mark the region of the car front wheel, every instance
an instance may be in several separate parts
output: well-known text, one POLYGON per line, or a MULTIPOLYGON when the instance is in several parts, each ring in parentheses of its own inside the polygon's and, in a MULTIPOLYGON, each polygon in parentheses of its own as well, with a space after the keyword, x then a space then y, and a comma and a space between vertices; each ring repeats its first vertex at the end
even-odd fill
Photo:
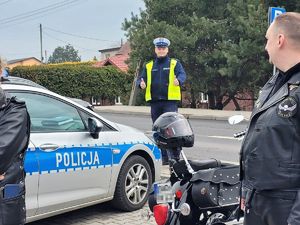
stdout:
POLYGON ((113 206, 124 211, 133 211, 142 208, 147 200, 152 182, 152 176, 150 167, 147 161, 142 157, 137 155, 133 155, 126 160, 121 168, 118 178, 115 191, 114 198, 112 202, 113 206))

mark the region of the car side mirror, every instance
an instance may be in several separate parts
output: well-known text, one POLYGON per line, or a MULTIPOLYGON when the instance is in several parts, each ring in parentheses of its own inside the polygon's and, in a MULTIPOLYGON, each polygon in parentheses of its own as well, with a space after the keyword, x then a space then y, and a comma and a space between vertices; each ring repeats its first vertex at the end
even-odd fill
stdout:
POLYGON ((98 119, 91 117, 89 118, 88 119, 88 128, 91 135, 94 139, 98 139, 99 138, 99 134, 103 127, 103 125, 98 119))
POLYGON ((243 115, 235 115, 230 117, 229 117, 228 121, 230 125, 232 125, 237 124, 241 122, 245 119, 243 115))

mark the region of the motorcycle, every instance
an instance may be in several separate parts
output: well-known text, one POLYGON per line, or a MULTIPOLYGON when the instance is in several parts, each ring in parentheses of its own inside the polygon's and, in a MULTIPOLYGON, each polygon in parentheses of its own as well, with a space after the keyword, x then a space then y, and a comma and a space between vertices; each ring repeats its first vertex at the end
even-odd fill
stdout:
MULTIPOLYGON (((188 160, 182 147, 191 147, 191 133, 189 128, 188 130, 189 123, 184 122, 186 127, 182 126, 183 122, 176 129, 171 117, 178 117, 174 120, 185 120, 180 114, 168 113, 162 114, 162 121, 158 121, 158 128, 154 129, 155 130, 164 134, 162 138, 153 138, 160 147, 165 147, 168 153, 169 159, 170 178, 154 183, 148 201, 150 211, 145 217, 154 216, 155 220, 158 225, 180 225, 185 224, 194 225, 225 225, 225 223, 236 220, 240 213, 239 206, 240 187, 239 172, 239 166, 234 164, 225 163, 215 159, 199 160, 188 160), (165 133, 171 131, 177 134, 180 140, 176 139, 171 135, 165 133), (187 131, 185 134, 182 129, 187 131), (171 128, 168 124, 172 124, 171 128)), ((240 122, 244 119, 240 116, 234 116, 229 118, 229 124, 235 124, 240 122)), ((235 133, 234 137, 239 139, 245 135, 246 131, 235 133)))

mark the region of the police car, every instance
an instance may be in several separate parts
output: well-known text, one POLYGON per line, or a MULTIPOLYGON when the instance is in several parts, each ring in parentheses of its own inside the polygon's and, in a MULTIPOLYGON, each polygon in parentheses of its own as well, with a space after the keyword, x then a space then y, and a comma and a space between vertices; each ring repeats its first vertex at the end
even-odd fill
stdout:
POLYGON ((27 222, 33 221, 76 209, 103 202, 112 200, 113 205, 125 211, 131 211, 141 208, 147 199, 151 184, 159 179, 160 173, 161 158, 160 151, 152 141, 140 131, 130 127, 112 122, 102 117, 72 100, 52 92, 30 81, 18 78, 9 77, 0 84, 5 92, 20 99, 25 101, 31 118, 31 129, 30 144, 26 153, 25 163, 26 179, 26 196, 27 222))

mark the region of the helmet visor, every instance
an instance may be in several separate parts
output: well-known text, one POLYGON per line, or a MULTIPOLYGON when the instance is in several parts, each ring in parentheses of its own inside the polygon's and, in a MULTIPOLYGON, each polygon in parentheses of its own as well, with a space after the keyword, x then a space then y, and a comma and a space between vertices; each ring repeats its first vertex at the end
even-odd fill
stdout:
POLYGON ((171 123, 164 129, 163 134, 164 138, 169 138, 185 136, 193 135, 193 132, 188 121, 185 119, 180 119, 182 120, 173 121, 175 122, 171 123))

